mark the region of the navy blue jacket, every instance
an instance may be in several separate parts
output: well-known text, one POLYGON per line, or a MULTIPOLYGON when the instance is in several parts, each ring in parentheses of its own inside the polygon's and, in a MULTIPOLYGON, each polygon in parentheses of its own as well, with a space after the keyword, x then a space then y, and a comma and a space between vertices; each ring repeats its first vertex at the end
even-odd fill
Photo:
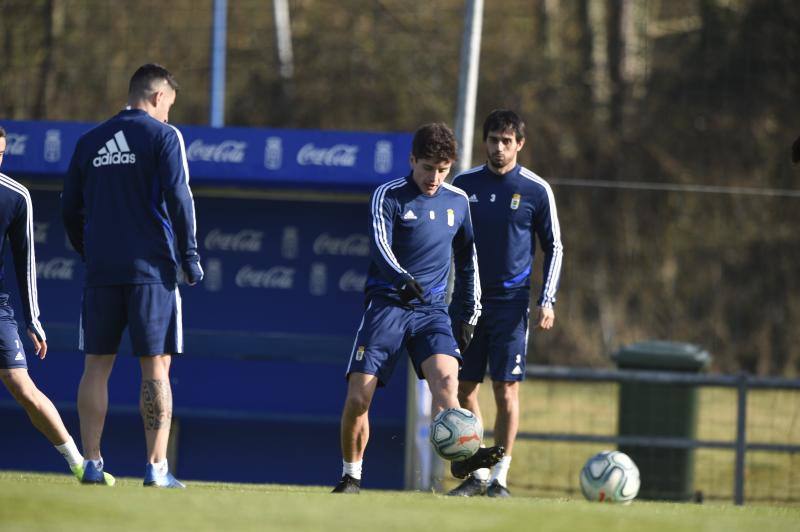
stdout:
POLYGON ((174 284, 177 280, 177 267, 181 265, 189 283, 203 279, 197 251, 195 209, 189 182, 188 164, 183 138, 177 128, 152 118, 142 110, 126 109, 83 135, 78 142, 65 178, 62 199, 62 215, 70 242, 86 262, 86 286, 161 283, 174 284))
POLYGON ((455 284, 450 315, 474 325, 480 314, 480 284, 472 224, 466 194, 454 186, 444 183, 432 197, 423 194, 410 175, 383 184, 372 194, 369 223, 371 260, 366 287, 367 297, 381 296, 399 302, 399 289, 412 278, 422 285, 429 308, 446 308, 446 293, 448 276, 452 257, 455 265, 455 284))
POLYGON ((0 316, 13 319, 13 312, 8 305, 8 296, 5 291, 5 280, 3 258, 7 240, 10 244, 21 298, 26 326, 37 334, 40 339, 46 340, 44 331, 39 321, 39 315, 34 244, 33 217, 31 198, 27 188, 0 172, 0 316))
POLYGON ((546 181, 531 171, 519 165, 503 176, 493 173, 485 164, 457 175, 452 182, 467 193, 475 229, 475 238, 481 274, 483 300, 529 299, 531 269, 535 250, 536 235, 544 252, 543 277, 541 291, 537 302, 539 306, 552 308, 556 300, 563 257, 563 248, 556 206, 552 190, 546 181))

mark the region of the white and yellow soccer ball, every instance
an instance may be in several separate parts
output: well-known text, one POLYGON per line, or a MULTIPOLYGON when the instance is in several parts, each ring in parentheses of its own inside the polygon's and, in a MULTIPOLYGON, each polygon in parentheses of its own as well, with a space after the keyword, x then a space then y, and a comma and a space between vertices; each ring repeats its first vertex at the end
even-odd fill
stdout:
POLYGON ((483 438, 483 428, 479 419, 469 410, 462 408, 450 408, 443 410, 433 418, 430 430, 430 441, 438 455, 449 461, 459 461, 467 459, 476 453, 479 448, 483 438))
POLYGON ((588 501, 607 502, 614 502, 628 504, 637 496, 640 486, 640 476, 638 468, 629 456, 619 451, 603 451, 589 458, 580 472, 580 485, 582 493, 588 501))

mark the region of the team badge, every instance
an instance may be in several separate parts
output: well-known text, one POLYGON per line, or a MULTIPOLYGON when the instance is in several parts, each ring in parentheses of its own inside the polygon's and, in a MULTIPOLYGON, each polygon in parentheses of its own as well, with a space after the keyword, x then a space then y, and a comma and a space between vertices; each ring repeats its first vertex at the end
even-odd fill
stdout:
POLYGON ((360 361, 363 360, 365 351, 365 346, 358 346, 355 357, 356 361, 360 361))
POLYGON ((515 193, 512 197, 510 205, 511 210, 517 210, 520 204, 521 196, 519 193, 515 193))
POLYGON ((435 220, 435 211, 431 210, 430 209, 429 214, 430 220, 435 220))
POLYGON ((454 226, 455 220, 454 210, 452 209, 447 209, 447 223, 450 227, 454 226))

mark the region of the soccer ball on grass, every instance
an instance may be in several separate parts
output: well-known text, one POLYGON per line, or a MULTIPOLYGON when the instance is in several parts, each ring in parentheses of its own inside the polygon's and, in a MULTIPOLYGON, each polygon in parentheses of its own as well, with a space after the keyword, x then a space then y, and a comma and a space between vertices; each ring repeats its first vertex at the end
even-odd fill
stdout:
POLYGON ((433 420, 430 430, 430 440, 437 454, 446 460, 455 461, 465 460, 475 454, 479 448, 483 437, 483 428, 478 418, 469 410, 462 408, 449 408, 441 411, 433 420))
POLYGON ((582 493, 588 501, 630 503, 638 493, 640 485, 640 477, 638 468, 629 456, 619 451, 603 451, 588 459, 580 473, 580 484, 582 493))

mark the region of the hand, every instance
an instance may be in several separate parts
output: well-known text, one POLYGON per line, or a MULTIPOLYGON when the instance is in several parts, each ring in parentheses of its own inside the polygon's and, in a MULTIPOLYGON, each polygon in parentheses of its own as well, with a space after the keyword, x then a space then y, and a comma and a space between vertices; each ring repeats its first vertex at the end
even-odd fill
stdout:
POLYGON ((537 327, 544 330, 548 330, 552 328, 554 324, 555 316, 553 308, 539 307, 539 313, 537 327))
POLYGON ((35 353, 39 358, 43 360, 46 356, 47 350, 47 345, 46 341, 39 336, 34 330, 29 328, 27 331, 29 337, 32 341, 35 349, 35 353))
POLYGON ((465 322, 458 320, 454 325, 453 333, 459 349, 462 355, 465 353, 470 343, 474 333, 475 326, 465 322))
POLYGON ((412 300, 416 298, 423 304, 427 304, 427 302, 424 298, 424 288, 413 278, 406 282, 403 286, 400 287, 399 294, 402 303, 408 305, 412 300))
POLYGON ((201 281, 204 277, 204 273, 199 261, 192 262, 188 262, 184 263, 183 268, 185 279, 187 283, 191 286, 193 286, 201 281))

